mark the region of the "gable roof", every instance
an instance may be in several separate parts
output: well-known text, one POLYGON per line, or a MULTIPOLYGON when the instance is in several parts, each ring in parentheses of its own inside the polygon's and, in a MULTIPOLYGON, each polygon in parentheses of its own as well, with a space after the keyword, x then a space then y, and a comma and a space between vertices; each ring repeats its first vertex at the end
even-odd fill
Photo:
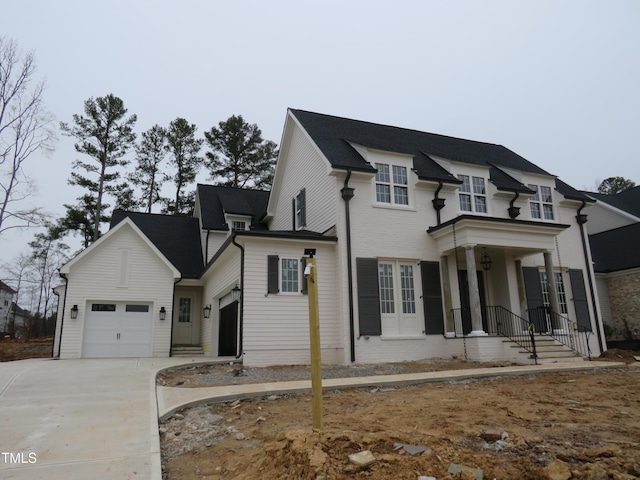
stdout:
POLYGON ((164 256, 180 273, 183 278, 198 278, 203 268, 203 261, 200 240, 199 222, 197 218, 180 216, 142 213, 119 210, 114 210, 111 221, 111 230, 126 218, 130 219, 164 256))
POLYGON ((640 267, 640 249, 630 247, 636 244, 640 236, 640 222, 591 235, 589 237, 592 255, 594 262, 594 271, 602 273, 606 273, 640 267))
POLYGON ((594 192, 584 192, 589 196, 594 198, 597 200, 610 205, 618 209, 640 218, 640 186, 635 187, 616 194, 610 195, 594 192))
POLYGON ((269 196, 269 191, 255 190, 231 187, 197 184, 197 194, 199 199, 200 215, 203 230, 220 230, 225 231, 230 230, 224 214, 251 216, 251 230, 268 230, 267 226, 261 221, 266 213, 269 196))
POLYGON ((9 293, 14 294, 17 292, 5 283, 2 281, 0 281, 0 290, 8 291, 9 293))
MULTIPOLYGON (((354 143, 369 148, 392 152, 417 155, 421 152, 427 156, 433 155, 460 162, 486 166, 496 165, 526 172, 550 176, 549 173, 503 146, 396 127, 377 124, 294 109, 289 110, 305 129, 329 161, 333 168, 375 172, 375 167, 365 161, 349 143, 354 143)), ((428 176, 428 172, 422 170, 419 162, 416 174, 428 176)))

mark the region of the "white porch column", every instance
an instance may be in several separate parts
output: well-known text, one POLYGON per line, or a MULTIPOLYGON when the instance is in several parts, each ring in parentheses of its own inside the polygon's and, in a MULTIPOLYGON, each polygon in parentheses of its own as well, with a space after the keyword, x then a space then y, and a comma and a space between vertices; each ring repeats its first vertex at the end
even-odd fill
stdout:
POLYGON ((474 245, 464 245, 465 250, 467 271, 467 275, 469 295, 470 310, 472 325, 472 330, 469 334, 469 336, 479 336, 488 335, 483 329, 481 307, 479 289, 477 278, 477 270, 474 251, 474 245))
MULTIPOLYGON (((547 280, 549 300, 551 309, 553 313, 560 315, 561 311, 559 305, 556 282, 555 279, 552 255, 553 251, 548 251, 543 254, 544 257, 545 269, 547 280)), ((553 320, 555 318, 552 314, 552 328, 557 329, 558 327, 553 320)))

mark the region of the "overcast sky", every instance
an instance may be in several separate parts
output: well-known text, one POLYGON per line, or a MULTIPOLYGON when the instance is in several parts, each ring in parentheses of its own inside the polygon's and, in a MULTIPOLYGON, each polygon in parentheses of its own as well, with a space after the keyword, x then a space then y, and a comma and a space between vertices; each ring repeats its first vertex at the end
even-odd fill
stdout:
MULTIPOLYGON (((130 114, 138 114, 137 133, 181 116, 198 126, 199 135, 235 113, 260 126, 266 139, 280 142, 287 107, 291 107, 504 145, 578 189, 594 189, 596 181, 614 175, 640 182, 640 1, 566 1, 390 1, 256 1, 22 0, 2 2, 0 21, 0 34, 16 40, 22 49, 35 51, 39 77, 47 79, 46 104, 59 121, 71 122, 73 113, 82 113, 84 100, 112 93, 122 98, 130 114)), ((75 158, 72 139, 61 135, 52 158, 34 156, 25 169, 39 182, 39 194, 29 200, 60 217, 63 203, 73 203, 82 190, 66 185, 75 158)), ((0 264, 25 250, 33 231, 3 235, 0 241, 0 264)), ((199 182, 208 180, 203 170, 199 182)))

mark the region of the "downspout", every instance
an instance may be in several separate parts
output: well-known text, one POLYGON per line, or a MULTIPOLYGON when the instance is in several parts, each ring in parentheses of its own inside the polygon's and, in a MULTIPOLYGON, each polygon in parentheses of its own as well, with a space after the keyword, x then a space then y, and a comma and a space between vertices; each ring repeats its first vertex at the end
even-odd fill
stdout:
MULTIPOLYGON (((68 279, 64 274, 60 273, 60 277, 64 279, 65 283, 65 290, 64 299, 62 307, 62 314, 60 318, 61 322, 60 334, 59 339, 57 357, 53 351, 53 346, 52 349, 52 357, 56 359, 60 359, 62 336, 64 323, 64 319, 66 304, 68 284, 68 279)), ((54 335, 55 338, 55 332, 54 335)))
POLYGON ((209 259, 208 254, 208 243, 210 232, 212 230, 208 229, 207 230, 205 245, 205 264, 207 264, 209 259))
POLYGON ((232 238, 232 242, 235 246, 239 248, 241 253, 240 264, 240 285, 239 318, 238 346, 238 351, 236 357, 237 360, 242 356, 243 352, 243 324, 244 302, 244 272, 245 250, 243 246, 236 242, 236 236, 235 232, 232 238))
POLYGON ((182 275, 179 279, 174 282, 172 298, 172 303, 171 301, 172 306, 171 311, 171 321, 170 342, 170 357, 172 356, 173 344, 173 332, 174 316, 174 312, 175 292, 177 283, 179 283, 182 279, 182 275))
POLYGON ((586 206, 586 201, 582 200, 582 204, 577 212, 576 219, 580 229, 582 243, 585 260, 585 264, 587 269, 587 274, 592 305, 596 322, 596 330, 600 352, 603 353, 603 343, 600 328, 600 322, 598 314, 593 281, 591 272, 592 268, 589 257, 589 252, 587 248, 584 225, 587 221, 587 215, 581 213, 582 209, 586 206))
POLYGON ((519 198, 519 192, 515 192, 515 196, 511 199, 509 208, 508 209, 508 213, 510 217, 510 218, 515 219, 519 216, 520 212, 520 207, 515 207, 514 205, 515 201, 519 198))
POLYGON ((433 206, 436 211, 437 219, 437 225, 439 226, 441 223, 441 211, 445 205, 445 199, 439 198, 439 193, 443 187, 443 182, 439 181, 438 187, 435 193, 434 197, 432 201, 433 206))
POLYGON ((348 284, 349 317, 350 339, 350 354, 351 362, 355 362, 355 339, 354 316, 353 281, 352 259, 350 213, 349 202, 354 197, 354 188, 347 186, 352 173, 351 169, 347 169, 347 175, 344 182, 344 186, 341 190, 342 198, 345 204, 346 239, 347 255, 348 284))

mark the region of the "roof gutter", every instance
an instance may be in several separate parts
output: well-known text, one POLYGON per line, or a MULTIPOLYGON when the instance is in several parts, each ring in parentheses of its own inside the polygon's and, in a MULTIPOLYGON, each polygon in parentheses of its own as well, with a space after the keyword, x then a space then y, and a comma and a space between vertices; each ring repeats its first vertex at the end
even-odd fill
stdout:
POLYGON ((245 250, 243 246, 236 242, 236 234, 234 233, 232 237, 232 242, 235 246, 239 248, 241 253, 240 262, 240 288, 239 311, 239 320, 238 343, 238 349, 236 357, 238 360, 243 354, 243 325, 244 303, 244 270, 245 254, 245 250))
POLYGON ((353 281, 352 252, 350 216, 349 201, 353 198, 355 189, 348 185, 352 172, 348 167, 346 177, 344 182, 344 186, 341 190, 342 198, 345 205, 346 239, 347 257, 348 281, 349 322, 350 334, 350 354, 351 362, 355 362, 355 337, 354 314, 353 281))
POLYGON ((597 306, 594 287, 592 272, 593 267, 589 255, 589 250, 586 241, 586 233, 584 229, 584 225, 587 221, 587 215, 581 213, 586 204, 586 200, 582 200, 582 204, 577 211, 576 220, 579 225, 587 274, 592 305, 596 322, 596 330, 599 348, 601 353, 604 352, 603 347, 603 343, 597 306))

